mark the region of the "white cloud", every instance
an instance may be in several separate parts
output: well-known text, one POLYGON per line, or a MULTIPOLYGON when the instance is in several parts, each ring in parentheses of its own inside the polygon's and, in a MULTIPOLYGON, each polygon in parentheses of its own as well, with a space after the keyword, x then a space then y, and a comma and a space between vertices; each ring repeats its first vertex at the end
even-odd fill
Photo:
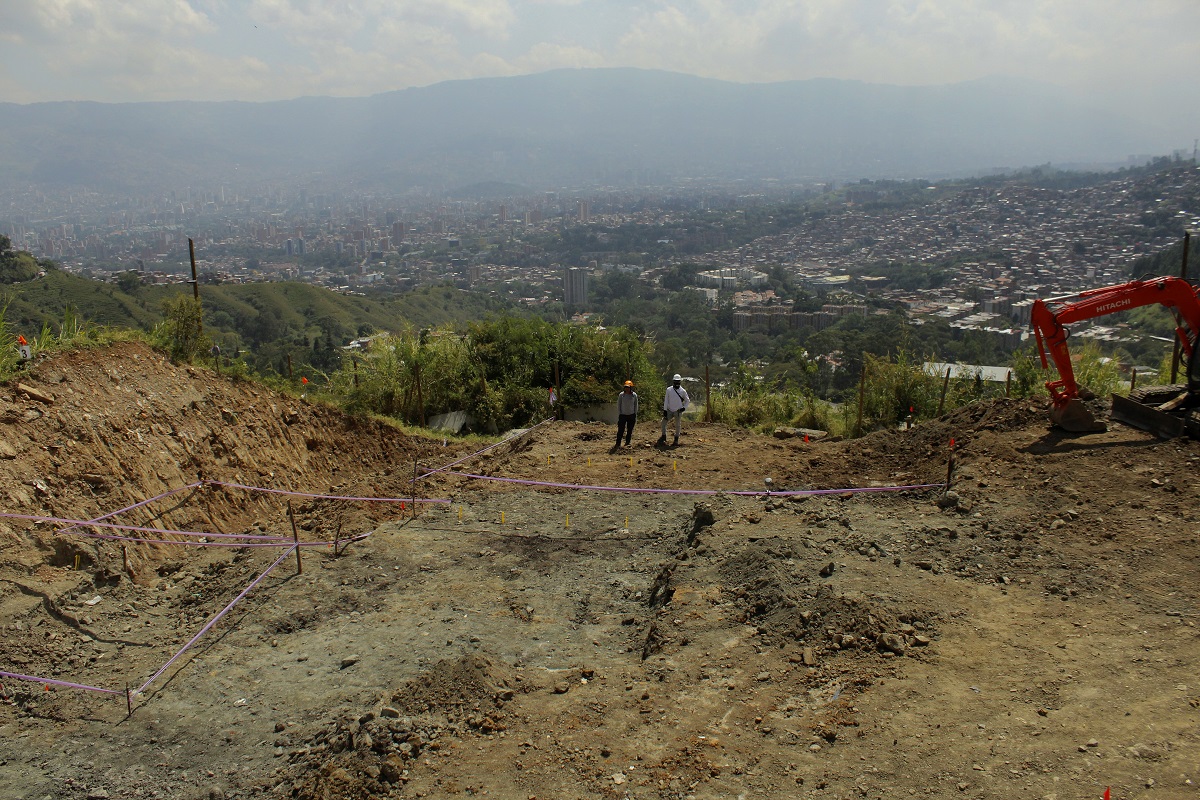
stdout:
POLYGON ((997 74, 1020 75, 1086 90, 1147 94, 1152 87, 1186 86, 1200 64, 1193 38, 1200 25, 1200 3, 1195 0, 1056 0, 1050 3, 1027 0, 120 0, 5 0, 0 35, 0 99, 271 99, 309 94, 362 95, 448 79, 533 72, 560 67, 641 66, 740 81, 763 81, 831 77, 900 84, 937 84, 997 74))

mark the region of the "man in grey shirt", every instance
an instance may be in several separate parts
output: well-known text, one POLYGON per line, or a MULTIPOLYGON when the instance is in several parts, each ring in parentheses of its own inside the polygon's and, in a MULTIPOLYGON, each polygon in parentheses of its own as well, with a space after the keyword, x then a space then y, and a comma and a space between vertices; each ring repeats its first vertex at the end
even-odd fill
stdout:
POLYGON ((631 438, 639 407, 638 395, 633 391, 634 383, 628 379, 624 384, 623 390, 618 397, 618 424, 616 441, 614 451, 620 449, 623 437, 626 448, 630 446, 631 438))

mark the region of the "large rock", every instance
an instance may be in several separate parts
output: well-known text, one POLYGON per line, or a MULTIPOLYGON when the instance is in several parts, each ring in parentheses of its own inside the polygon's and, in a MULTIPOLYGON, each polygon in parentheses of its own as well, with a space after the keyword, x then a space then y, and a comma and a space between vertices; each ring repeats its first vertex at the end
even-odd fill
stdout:
POLYGON ((55 403, 55 398, 51 395, 34 388, 26 384, 18 382, 17 387, 17 392, 26 396, 30 399, 41 403, 51 405, 55 403))

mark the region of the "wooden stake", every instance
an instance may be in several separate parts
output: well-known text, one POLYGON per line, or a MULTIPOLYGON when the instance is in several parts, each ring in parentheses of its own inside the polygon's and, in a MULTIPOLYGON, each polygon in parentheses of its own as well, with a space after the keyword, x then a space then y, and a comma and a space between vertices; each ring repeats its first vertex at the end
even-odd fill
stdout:
POLYGON ((421 378, 420 362, 415 362, 414 367, 415 386, 416 390, 418 409, 418 420, 421 427, 425 427, 425 415, 423 403, 423 398, 421 378))
POLYGON ((943 383, 937 411, 937 416, 941 416, 943 411, 945 398, 947 393, 951 371, 951 367, 947 367, 946 374, 943 383))
POLYGON ((556 362, 554 370, 555 388, 555 394, 557 401, 554 414, 551 414, 556 421, 561 418, 562 398, 560 383, 560 375, 559 364, 556 362))
POLYGON ((132 705, 130 689, 128 683, 126 683, 125 688, 125 694, 127 702, 127 715, 130 716, 132 715, 132 705))
POLYGON ((706 363, 705 371, 706 401, 705 421, 711 423, 713 419, 711 403, 711 394, 710 367, 706 363))
POLYGON ((861 436, 865 394, 866 368, 867 366, 864 352, 864 356, 861 368, 859 393, 857 419, 855 433, 856 436, 861 436))
POLYGON ((298 533, 291 501, 289 499, 288 504, 288 513, 291 524, 295 546, 295 551, 297 566, 297 575, 302 574, 301 549, 299 548, 298 533))
MULTIPOLYGON (((200 300, 198 279, 193 239, 188 237, 192 279, 191 281, 193 288, 195 301, 199 304, 200 300)), ((198 326, 201 334, 203 330, 202 314, 198 326)))
MULTIPOLYGON (((1170 383, 1175 384, 1178 377, 1178 372, 1181 361, 1181 342, 1178 333, 1175 338, 1173 350, 1170 383)), ((1190 232, 1185 231, 1183 242, 1181 267, 1180 270, 1180 277, 1186 280, 1188 268, 1188 259, 1190 240, 1190 232)))

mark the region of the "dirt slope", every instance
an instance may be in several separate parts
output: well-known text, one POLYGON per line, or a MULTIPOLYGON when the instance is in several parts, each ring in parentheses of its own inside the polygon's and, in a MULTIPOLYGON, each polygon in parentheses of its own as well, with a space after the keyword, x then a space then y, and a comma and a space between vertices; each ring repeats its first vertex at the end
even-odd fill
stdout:
MULTIPOLYGON (((0 670, 118 690, 106 695, 4 678, 0 714, 0 798, 420 797, 597 798, 1102 797, 1195 797, 1200 748, 1198 605, 1200 446, 1159 440, 1125 427, 1081 437, 1052 432, 1039 405, 1005 400, 852 442, 803 442, 690 423, 678 449, 655 450, 656 428, 640 424, 633 449, 609 452, 614 431, 602 425, 551 423, 417 483, 419 496, 446 501, 418 506, 260 494, 207 483, 115 516, 112 521, 168 530, 291 535, 289 499, 304 542, 371 532, 339 554, 324 545, 284 562, 126 710, 125 686, 138 687, 280 555, 278 549, 223 549, 108 542, 57 531, 63 524, 0 516, 0 670), (615 493, 482 480, 467 474, 551 483, 685 490, 726 490, 721 494, 615 493), (890 488, 943 482, 951 438, 957 445, 953 491, 890 488), (838 489, 794 498, 761 494, 769 476, 773 492, 838 489)), ((466 445, 408 438, 390 428, 170 363, 139 345, 126 345, 47 360, 0 392, 0 513, 90 520, 201 480, 343 496, 409 497, 414 460, 422 474, 469 454, 466 445)))

